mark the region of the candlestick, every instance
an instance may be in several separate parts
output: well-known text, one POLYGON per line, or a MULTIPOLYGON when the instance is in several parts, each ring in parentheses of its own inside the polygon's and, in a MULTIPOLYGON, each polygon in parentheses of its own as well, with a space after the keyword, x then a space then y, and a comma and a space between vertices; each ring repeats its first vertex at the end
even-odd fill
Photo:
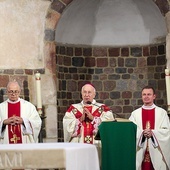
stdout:
POLYGON ((37 96, 36 94, 37 98, 37 110, 40 115, 42 114, 42 105, 41 90, 41 77, 40 73, 37 72, 35 75, 36 84, 36 88, 37 96))
POLYGON ((167 99, 168 109, 168 113, 170 113, 170 71, 167 67, 167 69, 165 69, 165 74, 166 88, 167 99))

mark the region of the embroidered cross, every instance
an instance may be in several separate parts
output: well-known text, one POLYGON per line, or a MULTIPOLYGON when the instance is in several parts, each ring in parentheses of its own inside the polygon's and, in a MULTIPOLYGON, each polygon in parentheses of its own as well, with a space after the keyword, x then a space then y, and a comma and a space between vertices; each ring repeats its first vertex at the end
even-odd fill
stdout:
POLYGON ((92 139, 91 136, 86 136, 85 139, 86 144, 87 143, 91 143, 92 139))
POLYGON ((146 129, 150 129, 150 125, 151 127, 150 122, 151 121, 147 121, 146 124, 146 129))
POLYGON ((20 137, 16 137, 18 136, 15 134, 13 134, 13 138, 10 139, 11 142, 17 143, 18 140, 20 140, 20 137))

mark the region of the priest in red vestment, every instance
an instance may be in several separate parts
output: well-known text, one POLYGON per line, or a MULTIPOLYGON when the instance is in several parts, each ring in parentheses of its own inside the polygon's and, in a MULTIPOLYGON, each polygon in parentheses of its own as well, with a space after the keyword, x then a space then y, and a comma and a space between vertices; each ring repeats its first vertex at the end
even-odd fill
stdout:
POLYGON ((110 110, 105 104, 97 103, 95 99, 96 91, 93 85, 91 84, 85 84, 82 88, 81 92, 82 98, 83 99, 81 103, 73 104, 69 107, 63 119, 64 137, 64 141, 67 142, 76 142, 94 144, 99 142, 94 139, 94 138, 99 126, 102 121, 113 121, 114 119, 113 114, 110 110))
POLYGON ((156 97, 155 91, 153 87, 147 86, 142 89, 142 94, 143 106, 139 108, 132 112, 130 117, 129 119, 137 125, 137 141, 136 162, 136 170, 169 170, 170 168, 170 125, 169 118, 166 111, 163 109, 159 107, 154 104, 154 100, 156 97))
POLYGON ((7 87, 7 91, 8 99, 2 103, 0 105, 0 144, 8 144, 29 143, 34 143, 38 142, 38 137, 41 127, 41 119, 34 105, 27 101, 20 98, 19 97, 21 90, 20 86, 19 86, 18 82, 14 81, 12 81, 8 83, 7 87))

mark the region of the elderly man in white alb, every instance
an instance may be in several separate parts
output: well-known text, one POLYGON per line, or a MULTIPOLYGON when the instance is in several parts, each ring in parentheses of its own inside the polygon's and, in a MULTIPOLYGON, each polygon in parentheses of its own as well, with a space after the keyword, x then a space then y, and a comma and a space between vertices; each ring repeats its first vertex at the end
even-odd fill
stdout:
POLYGON ((93 85, 91 84, 85 84, 82 88, 81 92, 82 98, 83 99, 80 103, 76 104, 72 104, 67 111, 63 119, 64 137, 64 141, 67 142, 75 142, 95 144, 95 142, 97 143, 99 142, 95 141, 94 137, 98 129, 98 127, 102 121, 113 121, 114 119, 113 114, 110 110, 105 104, 97 103, 95 99, 94 99, 96 95, 96 91, 93 85))
POLYGON ((154 100, 156 97, 155 91, 153 87, 147 86, 142 89, 142 94, 143 106, 133 111, 129 119, 137 125, 137 140, 136 161, 136 170, 169 170, 170 168, 170 124, 168 116, 166 111, 163 109, 159 107, 154 104, 154 100))
POLYGON ((20 86, 19 86, 18 82, 14 81, 12 81, 8 83, 7 87, 7 91, 8 99, 2 103, 0 105, 0 144, 8 144, 29 143, 34 143, 38 142, 38 136, 40 131, 41 125, 41 119, 34 105, 27 101, 20 98, 19 97, 21 90, 20 86))

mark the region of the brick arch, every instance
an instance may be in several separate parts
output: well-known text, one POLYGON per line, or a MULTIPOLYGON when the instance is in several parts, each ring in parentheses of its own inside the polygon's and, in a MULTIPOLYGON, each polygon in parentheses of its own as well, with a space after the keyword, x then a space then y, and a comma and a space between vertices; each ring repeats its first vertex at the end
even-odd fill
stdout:
POLYGON ((57 24, 60 18, 62 13, 65 9, 73 0, 48 0, 52 2, 49 8, 46 16, 45 27, 45 32, 44 41, 45 43, 44 48, 45 64, 45 68, 50 72, 55 75, 56 73, 56 64, 55 66, 56 60, 56 54, 55 47, 56 49, 55 38, 55 32, 57 24))
POLYGON ((166 14, 169 10, 169 4, 168 0, 155 0, 157 1, 153 0, 158 7, 163 16, 167 15, 166 14))
MULTIPOLYGON (((58 22, 63 12, 67 7, 68 5, 74 1, 75 0, 49 0, 52 1, 52 2, 49 9, 47 13, 46 19, 45 32, 45 38, 44 36, 45 44, 44 50, 45 52, 46 60, 45 64, 47 69, 54 74, 56 73, 55 62, 55 53, 56 55, 55 46, 55 32, 57 25, 58 22)), ((153 0, 156 5, 157 5, 163 16, 165 16, 167 12, 168 14, 169 8, 169 4, 168 0, 153 0)))
MULTIPOLYGON (((63 12, 67 7, 68 5, 74 1, 75 0, 50 0, 52 1, 51 5, 47 14, 46 26, 45 31, 45 41, 54 41, 55 39, 55 30, 58 22, 63 12)), ((169 1, 167 0, 153 0, 154 2, 158 7, 163 16, 165 16, 167 12, 168 14, 169 8, 169 1)))
MULTIPOLYGON (((61 59, 65 57, 64 53, 62 57, 62 47, 58 47, 56 52, 55 33, 55 31, 57 27, 57 24, 63 12, 68 6, 68 5, 74 1, 75 0, 53 0, 49 9, 46 17, 45 34, 45 46, 46 68, 52 71, 53 75, 54 75, 54 79, 56 79, 55 77, 62 79, 62 76, 59 70, 56 77, 56 57, 57 51, 60 51, 61 53, 59 53, 61 59)), ((58 125, 58 141, 63 141, 62 117, 63 116, 62 114, 66 111, 66 106, 68 106, 70 101, 70 103, 73 103, 70 90, 68 90, 68 93, 63 92, 59 90, 57 92, 57 97, 60 101, 60 105, 58 108, 58 113, 57 117, 58 125), (67 96, 69 100, 64 100, 67 96)), ((90 48, 86 48, 86 47, 82 49, 76 49, 78 50, 91 53, 91 50, 95 52, 98 57, 99 54, 98 64, 101 64, 101 66, 106 63, 99 59, 102 54, 105 56, 102 51, 109 51, 110 56, 115 56, 115 50, 117 51, 117 48, 106 49, 90 48)), ((155 51, 161 50, 159 49, 164 49, 164 45, 159 45, 157 48, 156 46, 140 47, 143 49, 139 49, 139 47, 133 47, 130 51, 133 51, 138 53, 140 51, 144 53, 140 55, 143 56, 149 56, 148 55, 149 50, 152 54, 153 52, 152 57, 155 53, 155 51)), ((127 95, 125 98, 127 97, 126 103, 125 107, 119 107, 115 106, 114 111, 114 112, 119 113, 126 113, 131 111, 132 110, 132 106, 127 106, 129 102, 128 98, 130 95, 131 97, 131 92, 126 92, 128 93, 123 93, 123 95, 127 95)), ((167 12, 167 4, 169 3, 163 3, 165 6, 162 7, 162 4, 157 1, 162 1, 160 0, 156 0, 155 2, 161 11, 164 16, 168 11, 167 12)), ((129 47, 126 48, 122 47, 122 49, 123 56, 127 54, 127 52, 129 56, 129 51, 128 52, 129 47), (123 53, 124 49, 126 53, 123 53)), ((119 98, 120 92, 114 91, 112 94, 112 98, 114 97, 119 98)), ((158 84, 159 86, 163 87, 162 82, 164 82, 165 81, 159 80, 158 81, 160 82, 154 82, 158 80, 153 80, 154 84, 158 84)), ((153 59, 155 59, 155 57, 149 59, 150 62, 149 67, 156 67, 153 64, 153 59)), ((109 95, 107 91, 106 92, 102 90, 101 94, 99 95, 104 97, 109 95)), ((142 65, 146 63, 146 57, 145 57, 140 60, 142 65)), ((65 88, 65 80, 64 80, 61 85, 58 81, 58 86, 64 86, 65 88)), ((72 86, 74 87, 77 82, 78 81, 72 81, 72 86)), ((139 75, 140 79, 144 79, 145 75, 139 75)), ((72 49, 73 48, 68 46, 67 49, 71 49, 72 52, 77 50, 72 50, 72 49)), ((124 74, 126 75, 130 74, 132 70, 128 70, 128 74, 124 74)), ((78 88, 75 95, 78 95, 77 91, 79 91, 79 89, 78 88)), ((100 68, 96 70, 100 73, 100 68)), ((121 64, 123 61, 119 61, 121 66, 121 64)), ((160 73, 155 73, 155 75, 159 74, 160 73)), ((154 60, 155 64, 157 60, 154 60)), ((165 63, 161 64, 165 66, 165 63)), ((109 81, 108 80, 106 84, 108 84, 109 81)), ((77 87, 79 87, 80 84, 79 83, 77 87)), ((103 86, 99 84, 98 86, 103 86)), ((149 82, 152 83, 152 80, 149 82)), ((59 89, 59 87, 55 88, 59 89)), ((164 89, 160 91, 162 92, 164 89)), ((78 100, 79 96, 77 96, 78 100)), ((90 80, 91 78, 88 77, 90 80)), ((162 102, 163 104, 163 101, 159 101, 162 102)), ((57 60, 59 60, 58 57, 57 60)), ((95 82, 98 83, 98 81, 95 82)), ((107 57, 110 58, 112 57, 107 57)))
MULTIPOLYGON (((64 0, 58 1, 60 0, 53 0, 52 6, 50 7, 54 8, 52 7, 56 8, 56 11, 60 13, 62 13, 65 8, 73 1, 75 0, 64 0)), ((167 0, 153 0, 155 4, 156 4, 163 15, 165 15, 169 10, 169 1, 167 0)))
MULTIPOLYGON (((63 12, 67 7, 68 5, 74 1, 75 0, 50 0, 52 1, 51 5, 47 14, 46 27, 45 34, 45 40, 47 41, 51 41, 55 40, 55 31, 58 22, 63 12)), ((169 10, 169 1, 167 0, 153 0, 154 2, 158 7, 163 16, 167 15, 166 14, 169 10)))

